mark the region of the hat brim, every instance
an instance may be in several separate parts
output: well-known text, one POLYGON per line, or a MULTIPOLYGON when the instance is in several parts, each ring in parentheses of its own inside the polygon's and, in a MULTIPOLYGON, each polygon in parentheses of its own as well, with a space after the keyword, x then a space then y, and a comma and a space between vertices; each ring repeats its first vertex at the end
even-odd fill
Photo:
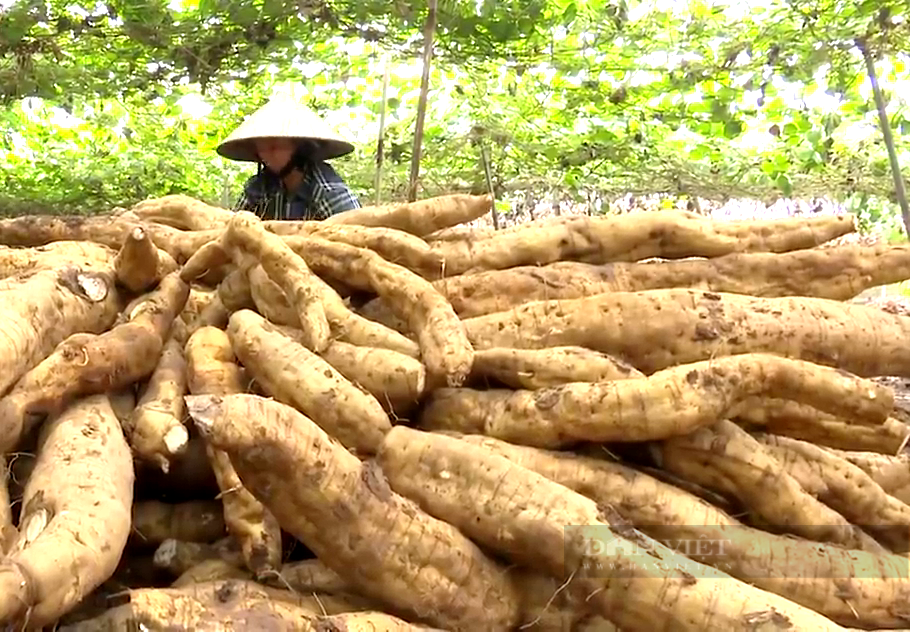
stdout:
POLYGON ((312 146, 312 150, 308 155, 314 160, 328 160, 346 155, 354 151, 354 147, 350 142, 334 139, 327 139, 298 136, 282 136, 270 135, 226 140, 215 149, 218 154, 229 160, 251 162, 260 162, 255 147, 255 140, 270 138, 288 138, 295 141, 308 141, 312 146))
POLYGON ((298 102, 286 97, 276 97, 261 107, 243 121, 215 150, 218 154, 231 160, 241 161, 258 162, 255 146, 256 139, 283 138, 299 141, 308 141, 312 146, 311 158, 315 160, 325 160, 342 156, 352 152, 355 147, 339 134, 325 121, 310 109, 298 102))

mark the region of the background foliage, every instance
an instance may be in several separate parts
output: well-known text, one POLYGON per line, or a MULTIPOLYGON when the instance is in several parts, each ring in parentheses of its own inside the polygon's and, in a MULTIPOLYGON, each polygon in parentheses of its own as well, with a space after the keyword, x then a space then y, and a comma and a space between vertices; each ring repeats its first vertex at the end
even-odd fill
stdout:
MULTIPOLYGON (((741 0, 730 2, 651 0, 440 0, 418 194, 487 190, 480 145, 488 151, 497 199, 516 213, 556 203, 601 213, 631 195, 663 194, 661 202, 697 209, 745 196, 769 204, 781 197, 807 199, 810 211, 829 199, 859 213, 865 224, 896 235, 900 228, 889 164, 858 43, 873 53, 901 165, 910 165, 910 74, 906 51, 910 49, 910 8, 905 0, 819 1, 741 0)), ((231 205, 251 167, 221 160, 214 145, 276 90, 290 87, 356 143, 358 151, 335 164, 366 202, 377 200, 374 188, 383 75, 390 68, 380 201, 405 198, 419 89, 426 4, 395 0, 112 0, 91 3, 56 0, 0 0, 0 212, 90 212, 179 191, 219 204, 231 205)))

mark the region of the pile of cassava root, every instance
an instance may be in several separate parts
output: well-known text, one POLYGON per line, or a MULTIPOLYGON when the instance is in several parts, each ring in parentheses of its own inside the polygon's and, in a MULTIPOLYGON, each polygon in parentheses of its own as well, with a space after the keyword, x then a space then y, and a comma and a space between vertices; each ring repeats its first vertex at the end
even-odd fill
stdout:
POLYGON ((0 220, 0 442, 6 477, 0 480, 0 620, 9 630, 332 631, 809 631, 910 628, 910 457, 904 453, 910 418, 888 381, 910 377, 910 318, 849 300, 869 288, 910 279, 910 246, 838 244, 856 230, 852 216, 725 222, 676 211, 600 217, 557 217, 492 232, 467 226, 491 210, 488 196, 448 195, 403 205, 362 208, 316 222, 269 222, 174 195, 95 217, 31 216, 0 220))

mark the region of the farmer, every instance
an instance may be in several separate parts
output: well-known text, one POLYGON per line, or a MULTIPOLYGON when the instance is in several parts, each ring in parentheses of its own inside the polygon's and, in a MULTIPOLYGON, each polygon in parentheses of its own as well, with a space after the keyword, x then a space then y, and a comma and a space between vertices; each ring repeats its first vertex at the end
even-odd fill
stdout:
POLYGON ((361 207, 359 200, 333 168, 325 161, 350 153, 354 148, 311 110, 289 97, 279 96, 271 100, 247 118, 215 151, 231 160, 257 162, 258 173, 247 180, 242 193, 234 209, 252 211, 264 220, 321 220, 340 212, 361 207))

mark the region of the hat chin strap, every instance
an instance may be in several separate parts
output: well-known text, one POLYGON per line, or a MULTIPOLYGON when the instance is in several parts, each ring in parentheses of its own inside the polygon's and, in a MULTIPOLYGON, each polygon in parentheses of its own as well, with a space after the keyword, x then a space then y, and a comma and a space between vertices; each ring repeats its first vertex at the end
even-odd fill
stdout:
POLYGON ((299 166, 296 160, 292 157, 282 169, 277 174, 265 164, 261 162, 257 163, 259 175, 264 171, 268 172, 270 176, 272 176, 280 180, 282 180, 290 174, 293 170, 299 166))
POLYGON ((290 174, 298 165, 296 160, 292 157, 287 163, 280 171, 277 175, 278 178, 282 180, 290 174))

